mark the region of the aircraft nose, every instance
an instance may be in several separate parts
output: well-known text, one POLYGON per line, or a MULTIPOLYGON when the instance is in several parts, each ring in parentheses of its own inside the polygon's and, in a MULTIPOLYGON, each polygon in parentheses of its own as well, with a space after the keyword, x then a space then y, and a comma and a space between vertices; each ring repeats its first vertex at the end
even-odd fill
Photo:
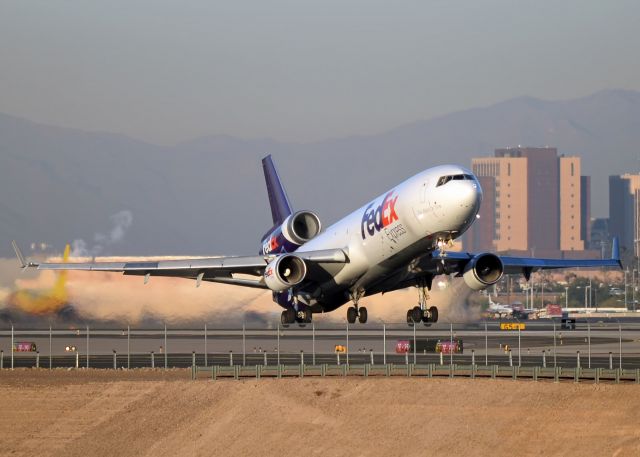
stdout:
POLYGON ((457 198, 460 207, 465 208, 474 208, 479 205, 481 196, 481 192, 478 185, 475 181, 470 180, 468 181, 464 181, 457 183, 456 190, 457 198))

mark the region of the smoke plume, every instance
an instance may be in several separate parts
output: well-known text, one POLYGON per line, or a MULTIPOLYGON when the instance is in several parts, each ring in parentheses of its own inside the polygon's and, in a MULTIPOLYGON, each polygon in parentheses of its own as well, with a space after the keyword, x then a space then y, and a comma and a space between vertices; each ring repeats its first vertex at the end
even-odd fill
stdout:
POLYGON ((106 233, 95 233, 93 238, 94 244, 89 247, 87 242, 82 239, 76 239, 71 243, 72 247, 71 257, 94 257, 103 254, 106 248, 123 240, 126 230, 133 224, 133 215, 131 211, 127 210, 123 210, 111 216, 112 228, 106 233))

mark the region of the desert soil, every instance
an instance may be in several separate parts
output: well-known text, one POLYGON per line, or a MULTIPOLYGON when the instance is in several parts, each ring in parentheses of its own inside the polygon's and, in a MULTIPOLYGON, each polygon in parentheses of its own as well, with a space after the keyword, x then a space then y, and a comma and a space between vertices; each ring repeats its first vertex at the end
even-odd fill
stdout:
POLYGON ((604 385, 501 380, 374 378, 339 378, 271 379, 235 381, 189 380, 189 370, 152 371, 48 370, 3 370, 0 374, 0 455, 21 456, 270 456, 433 456, 453 455, 476 456, 530 455, 561 456, 640 456, 640 385, 604 385))

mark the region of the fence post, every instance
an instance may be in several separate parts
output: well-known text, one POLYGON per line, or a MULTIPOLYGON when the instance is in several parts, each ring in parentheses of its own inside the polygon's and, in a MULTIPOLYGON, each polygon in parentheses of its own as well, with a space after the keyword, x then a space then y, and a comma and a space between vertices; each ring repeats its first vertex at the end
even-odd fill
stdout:
POLYGON ((588 368, 591 368, 591 343, 590 326, 590 322, 587 322, 588 330, 588 368))
POLYGON ((578 349, 577 354, 576 367, 579 368, 581 367, 580 352, 578 349))
POLYGON ((312 365, 316 366, 316 358, 315 339, 315 324, 316 323, 312 322, 312 365))
POLYGON ((264 362, 264 366, 267 366, 267 354, 266 349, 263 354, 264 362))
POLYGON ((512 353, 511 349, 508 350, 509 366, 512 367, 513 367, 513 364, 512 353))
POLYGON ((383 323, 383 363, 385 366, 387 362, 386 357, 386 325, 387 324, 383 323))
POLYGON ((554 334, 553 340, 554 344, 553 349, 553 357, 554 367, 558 366, 557 365, 556 350, 556 324, 554 320, 553 324, 554 334))
POLYGON ((346 364, 348 367, 349 363, 349 339, 349 324, 347 321, 346 328, 346 364))
POLYGON ((113 369, 116 370, 117 368, 117 354, 116 350, 113 350, 113 369))
POLYGON ((336 352, 337 358, 337 364, 339 367, 340 363, 340 352, 336 352))
POLYGON ((36 368, 40 369, 40 354, 38 350, 36 353, 36 368))
POLYGON ((409 351, 405 352, 405 365, 408 365, 409 361, 408 363, 408 352, 409 351))
POLYGON ((475 352, 473 348, 471 351, 471 362, 472 366, 475 366, 475 352))
POLYGON ((208 356, 207 337, 207 325, 205 322, 204 327, 204 366, 207 367, 208 365, 208 356))
POLYGON ((304 365, 304 352, 302 349, 300 352, 300 362, 303 367, 304 365))
POLYGON ((128 324, 127 329, 127 369, 130 369, 130 327, 128 324))
POLYGON ((622 333, 621 324, 619 324, 619 368, 622 369, 622 333))
POLYGON ((0 350, 0 370, 3 369, 4 361, 4 354, 3 350, 0 350))
POLYGON ((522 366, 521 365, 521 333, 520 322, 518 322, 518 367, 522 366))
POLYGON ((544 349, 542 352, 542 359, 543 367, 545 368, 547 367, 546 360, 546 352, 544 349))
POLYGON ((49 368, 51 371, 52 367, 52 328, 50 325, 49 332, 49 368))
POLYGON ((487 323, 485 320, 485 362, 485 366, 488 366, 488 334, 487 323))
POLYGON ((278 323, 277 326, 277 365, 280 366, 280 323, 278 323))
POLYGON ((413 363, 415 366, 416 362, 416 345, 417 347, 416 340, 416 329, 417 325, 414 324, 413 327, 413 363))
POLYGON ((233 353, 230 349, 229 354, 229 366, 233 366, 233 353))
POLYGON ((246 333, 245 324, 243 321, 242 332, 242 345, 243 351, 242 362, 242 366, 245 366, 246 362, 246 333))
POLYGON ((370 364, 373 365, 374 365, 374 356, 373 351, 374 350, 370 349, 370 364))
POLYGON ((168 354, 167 335, 167 327, 165 323, 164 328, 164 369, 167 370, 168 368, 168 354))
POLYGON ((76 349, 75 354, 75 368, 78 369, 79 367, 79 353, 76 349))
POLYGON ((11 368, 13 371, 14 367, 14 353, 15 349, 14 342, 14 328, 12 324, 11 327, 11 368))
POLYGON ((443 352, 440 352, 440 365, 442 366, 444 364, 443 361, 443 352))
POLYGON ((196 379, 196 374, 195 355, 195 351, 192 351, 192 355, 191 372, 191 379, 194 380, 196 379))
POLYGON ((612 370, 613 368, 613 361, 612 352, 609 352, 609 369, 612 370))
POLYGON ((89 327, 87 324, 86 331, 86 368, 89 369, 90 365, 89 359, 90 357, 90 345, 89 347, 90 342, 89 327))
POLYGON ((152 369, 155 368, 155 362, 154 351, 151 351, 151 367, 152 369))

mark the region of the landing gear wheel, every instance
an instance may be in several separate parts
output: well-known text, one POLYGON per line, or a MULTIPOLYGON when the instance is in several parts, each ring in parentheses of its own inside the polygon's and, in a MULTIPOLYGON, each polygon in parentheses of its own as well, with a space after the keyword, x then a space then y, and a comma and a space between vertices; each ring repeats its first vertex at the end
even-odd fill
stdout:
POLYGON ((304 324, 313 322, 312 321, 312 312, 311 310, 307 308, 299 313, 299 317, 298 319, 299 323, 304 324))
POLYGON ((287 325, 295 322, 296 317, 295 312, 293 309, 290 308, 285 310, 281 313, 281 322, 283 325, 287 325))
POLYGON ((355 307, 349 307, 347 310, 347 321, 350 325, 351 324, 355 323, 357 316, 357 311, 355 307))
POLYGON ((407 322, 409 325, 413 325, 412 313, 412 309, 409 309, 406 316, 407 322))
POLYGON ((429 322, 436 323, 438 320, 438 308, 434 306, 433 306, 429 308, 429 322))
POLYGON ((410 310, 411 315, 411 319, 413 323, 418 323, 422 321, 424 315, 422 310, 420 307, 416 306, 410 310))
POLYGON ((366 307, 360 307, 359 310, 358 315, 358 319, 361 324, 366 324, 368 315, 366 307))

